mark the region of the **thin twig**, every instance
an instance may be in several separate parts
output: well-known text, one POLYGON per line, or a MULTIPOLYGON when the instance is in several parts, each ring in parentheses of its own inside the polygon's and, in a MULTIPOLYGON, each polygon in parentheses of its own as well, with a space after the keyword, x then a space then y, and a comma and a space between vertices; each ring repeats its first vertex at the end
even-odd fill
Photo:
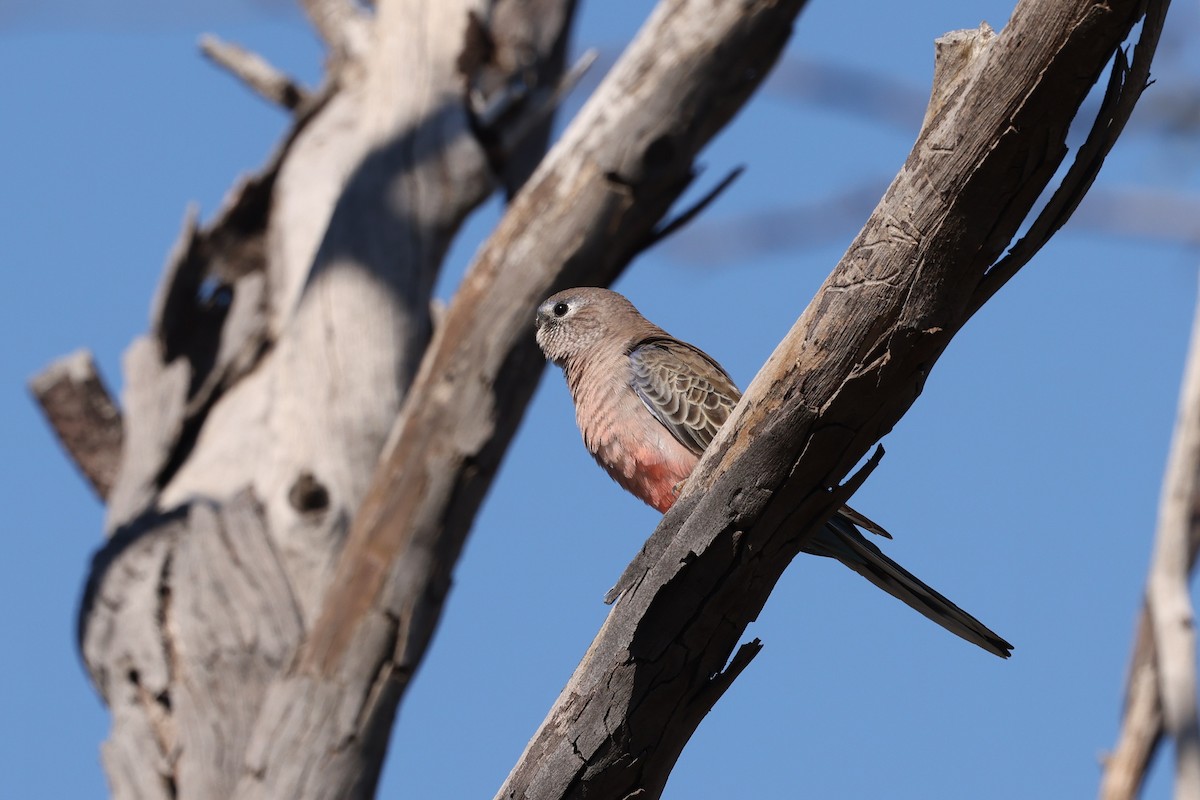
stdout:
POLYGON ((202 53, 217 65, 225 69, 265 100, 292 112, 308 99, 308 93, 300 84, 272 65, 258 54, 212 35, 208 34, 201 37, 199 45, 202 53))
POLYGON ((638 248, 638 253, 644 252, 677 232, 687 225, 705 210, 735 181, 745 172, 745 165, 739 165, 729 172, 717 185, 694 204, 673 218, 654 230, 638 248))

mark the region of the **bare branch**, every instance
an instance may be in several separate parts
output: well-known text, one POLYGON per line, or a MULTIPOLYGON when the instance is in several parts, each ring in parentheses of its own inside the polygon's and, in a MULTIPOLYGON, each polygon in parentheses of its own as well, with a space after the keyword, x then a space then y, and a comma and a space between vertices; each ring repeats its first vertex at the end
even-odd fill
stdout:
POLYGON ((969 68, 996 37, 993 28, 983 21, 976 29, 949 32, 935 41, 935 61, 932 91, 921 126, 925 130, 953 98, 954 93, 967 83, 970 77, 969 68))
POLYGON ((276 68, 258 54, 212 35, 203 35, 200 40, 200 51, 217 65, 224 68, 262 98, 271 103, 292 111, 309 99, 306 91, 299 83, 276 68))
POLYGON ((1190 541, 1194 534, 1193 510, 1200 495, 1200 307, 1198 303, 1180 402, 1179 416, 1173 438, 1160 507, 1158 527, 1146 595, 1156 653, 1155 659, 1165 732, 1173 738, 1175 746, 1175 800, 1200 800, 1200 712, 1198 708, 1195 617, 1189 594, 1190 541))
POLYGON ((651 539, 666 542, 659 559, 625 592, 497 797, 622 797, 638 791, 655 798, 696 722, 693 704, 705 703, 710 682, 733 652, 745 627, 758 613, 785 567, 841 503, 829 490, 903 414, 919 394, 929 370, 969 316, 969 300, 1055 173, 1072 118, 1108 59, 1142 14, 1140 1, 1022 0, 1005 29, 969 64, 969 78, 926 129, 864 229, 746 393, 651 539))
POLYGON ((1197 719, 1196 646, 1194 614, 1189 595, 1189 577, 1195 567, 1200 536, 1200 329, 1200 306, 1198 302, 1179 402, 1178 415, 1160 501, 1158 525, 1143 609, 1138 624, 1128 678, 1121 729, 1115 749, 1105 761, 1105 770, 1100 789, 1101 800, 1134 800, 1138 795, 1153 755, 1165 732, 1175 740, 1177 800, 1196 800, 1200 795, 1200 724, 1197 719))
POLYGON ((115 481, 119 466, 123 432, 121 415, 102 380, 90 351, 81 350, 59 359, 47 367, 30 381, 30 389, 62 445, 101 500, 106 499, 115 481))
POLYGON ((702 213, 742 175, 745 170, 744 165, 739 165, 730 172, 708 192, 692 205, 656 229, 639 248, 639 252, 644 252, 685 227, 702 213))
POLYGON ((1117 743, 1113 750, 1102 759, 1104 768, 1099 794, 1100 800, 1136 800, 1154 754, 1163 735, 1163 721, 1154 646, 1147 609, 1144 605, 1136 627, 1135 643, 1127 680, 1121 726, 1117 743))
POLYGON ((1134 61, 1129 63, 1123 50, 1115 52, 1109 81, 1101 107, 1086 140, 1080 147, 1070 168, 1026 234, 990 270, 973 303, 977 309, 1038 252, 1055 232, 1067 222, 1093 183, 1105 159, 1121 133, 1142 93, 1149 84, 1150 64, 1160 38, 1169 0, 1148 3, 1142 31, 1134 51, 1134 61))

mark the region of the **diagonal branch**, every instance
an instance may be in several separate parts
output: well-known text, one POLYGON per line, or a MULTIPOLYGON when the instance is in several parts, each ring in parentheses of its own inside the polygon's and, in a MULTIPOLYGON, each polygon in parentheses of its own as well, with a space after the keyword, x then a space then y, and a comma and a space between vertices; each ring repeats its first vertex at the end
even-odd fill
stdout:
POLYGON ((720 181, 697 201, 652 232, 645 242, 640 246, 639 251, 646 251, 683 229, 701 214, 740 177, 745 170, 744 166, 740 165, 732 170, 720 181))
MULTIPOLYGON (((1189 594, 1189 577, 1194 558, 1190 540, 1194 534, 1193 510, 1200 490, 1200 355, 1189 358, 1181 393, 1179 417, 1173 439, 1160 506, 1159 519, 1146 593, 1146 606, 1152 629, 1164 732, 1172 738, 1175 746, 1175 800, 1200 800, 1200 711, 1197 704, 1197 668, 1195 616, 1189 594)), ((1200 351, 1200 323, 1199 319, 1194 326, 1190 352, 1200 351)))
POLYGON ((1022 0, 1005 29, 960 68, 961 86, 931 118, 900 173, 843 259, 752 384, 648 544, 665 541, 661 557, 639 570, 499 793, 502 798, 659 795, 679 752, 698 722, 695 705, 709 702, 709 688, 804 539, 831 516, 841 499, 830 491, 880 437, 887 433, 918 396, 929 370, 971 313, 971 300, 995 259, 1015 234, 1062 160, 1068 128, 1095 79, 1142 14, 1139 1, 1022 0))

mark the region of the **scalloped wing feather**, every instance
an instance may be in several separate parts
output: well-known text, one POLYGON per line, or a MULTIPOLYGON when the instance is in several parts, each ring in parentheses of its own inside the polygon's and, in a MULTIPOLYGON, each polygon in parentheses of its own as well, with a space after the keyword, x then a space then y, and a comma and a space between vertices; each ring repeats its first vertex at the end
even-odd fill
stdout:
POLYGON ((669 430, 674 438, 698 456, 705 450, 740 398, 740 392, 717 362, 701 350, 676 339, 656 337, 641 341, 629 352, 632 388, 655 418, 669 430))

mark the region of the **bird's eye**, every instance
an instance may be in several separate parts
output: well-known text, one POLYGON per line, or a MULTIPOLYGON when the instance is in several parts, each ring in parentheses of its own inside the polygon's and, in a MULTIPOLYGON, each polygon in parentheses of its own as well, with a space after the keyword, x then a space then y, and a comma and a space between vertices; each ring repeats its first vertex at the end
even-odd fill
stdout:
POLYGON ((560 318, 566 315, 569 309, 568 303, 563 302, 557 302, 552 309, 554 316, 560 318))

